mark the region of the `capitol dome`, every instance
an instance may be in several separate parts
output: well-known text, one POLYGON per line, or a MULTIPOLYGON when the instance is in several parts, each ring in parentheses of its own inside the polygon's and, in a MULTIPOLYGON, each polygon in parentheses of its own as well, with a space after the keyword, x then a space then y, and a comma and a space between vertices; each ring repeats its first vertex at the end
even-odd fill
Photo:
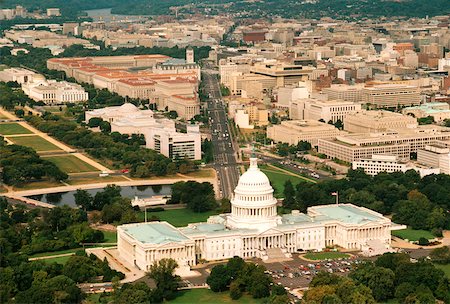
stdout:
POLYGON ((240 178, 237 186, 234 191, 234 195, 231 201, 231 214, 228 218, 227 223, 231 228, 242 228, 263 230, 276 226, 280 219, 277 215, 276 205, 277 201, 273 195, 274 191, 267 176, 257 167, 257 158, 252 157, 250 160, 250 167, 240 178))
POLYGON ((237 187, 235 189, 235 193, 244 194, 273 192, 273 189, 267 176, 258 168, 257 163, 257 158, 250 158, 250 167, 239 179, 237 187))

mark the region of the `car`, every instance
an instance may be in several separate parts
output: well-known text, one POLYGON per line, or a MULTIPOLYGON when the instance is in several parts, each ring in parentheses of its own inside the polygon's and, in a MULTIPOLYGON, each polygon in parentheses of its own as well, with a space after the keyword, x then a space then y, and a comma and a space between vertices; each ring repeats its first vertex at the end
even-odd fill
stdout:
POLYGON ((122 173, 127 174, 125 173, 129 173, 130 170, 128 169, 122 169, 121 172, 122 173))

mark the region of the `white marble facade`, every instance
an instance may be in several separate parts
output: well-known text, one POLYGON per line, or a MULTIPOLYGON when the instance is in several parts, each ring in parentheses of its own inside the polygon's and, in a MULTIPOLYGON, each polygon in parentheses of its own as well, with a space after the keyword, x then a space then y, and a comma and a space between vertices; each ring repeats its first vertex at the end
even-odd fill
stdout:
POLYGON ((266 259, 271 252, 275 251, 286 256, 296 252, 321 250, 328 246, 339 246, 344 248, 360 250, 368 247, 367 242, 374 242, 384 248, 389 248, 391 240, 391 220, 376 212, 350 204, 328 205, 309 207, 306 215, 295 210, 291 214, 277 215, 276 200, 273 196, 273 190, 267 177, 258 167, 256 158, 251 158, 249 169, 241 176, 231 201, 232 209, 231 214, 222 214, 210 217, 206 223, 194 223, 182 228, 176 228, 165 222, 136 223, 118 226, 118 248, 120 256, 143 270, 147 270, 152 263, 163 258, 173 258, 181 265, 187 267, 197 264, 201 260, 220 260, 238 256, 245 258, 256 257, 266 259))

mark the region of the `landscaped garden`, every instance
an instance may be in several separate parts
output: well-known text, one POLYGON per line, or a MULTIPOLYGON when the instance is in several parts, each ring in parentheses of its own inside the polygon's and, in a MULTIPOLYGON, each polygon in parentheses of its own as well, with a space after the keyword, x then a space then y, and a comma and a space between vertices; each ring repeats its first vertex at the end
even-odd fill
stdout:
POLYGON ((430 239, 434 239, 435 237, 430 231, 424 230, 416 230, 409 228, 405 229, 392 231, 392 235, 393 235, 402 239, 406 239, 410 241, 417 241, 421 238, 430 239))

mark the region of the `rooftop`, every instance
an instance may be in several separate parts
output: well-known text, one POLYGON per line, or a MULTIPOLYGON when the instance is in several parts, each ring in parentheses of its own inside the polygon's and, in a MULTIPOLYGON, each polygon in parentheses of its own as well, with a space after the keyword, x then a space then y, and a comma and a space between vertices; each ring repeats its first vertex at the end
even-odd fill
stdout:
POLYGON ((337 220, 349 224, 361 224, 368 223, 372 221, 377 221, 384 218, 376 213, 364 208, 358 207, 348 204, 340 204, 338 205, 330 205, 316 206, 311 208, 313 212, 324 215, 331 219, 337 220))
POLYGON ((134 225, 125 225, 121 228, 131 237, 142 243, 161 244, 172 242, 178 242, 190 239, 185 236, 178 230, 166 222, 151 222, 149 223, 141 223, 134 225))

